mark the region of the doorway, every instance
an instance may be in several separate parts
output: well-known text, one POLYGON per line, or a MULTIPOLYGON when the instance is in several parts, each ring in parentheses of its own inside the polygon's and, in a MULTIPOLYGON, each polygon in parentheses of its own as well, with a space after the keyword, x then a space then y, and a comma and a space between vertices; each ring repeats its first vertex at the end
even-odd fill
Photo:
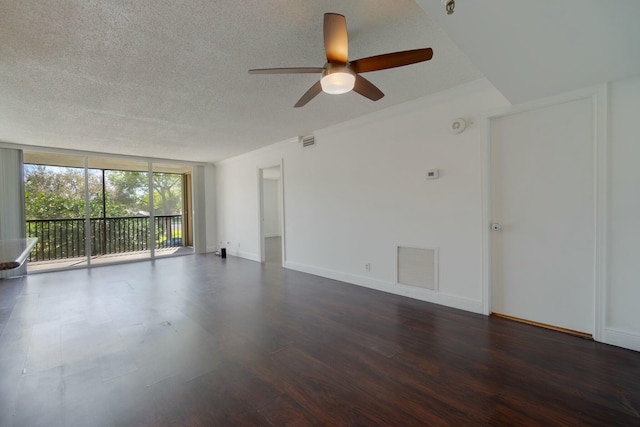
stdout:
POLYGON ((593 98, 584 98, 498 117, 491 119, 491 252, 492 264, 491 311, 496 314, 554 328, 587 335, 594 334, 595 264, 594 106, 593 98))
POLYGON ((260 209, 261 261, 270 264, 282 266, 284 261, 283 214, 283 196, 282 173, 281 165, 278 165, 260 169, 259 173, 260 183, 260 209))

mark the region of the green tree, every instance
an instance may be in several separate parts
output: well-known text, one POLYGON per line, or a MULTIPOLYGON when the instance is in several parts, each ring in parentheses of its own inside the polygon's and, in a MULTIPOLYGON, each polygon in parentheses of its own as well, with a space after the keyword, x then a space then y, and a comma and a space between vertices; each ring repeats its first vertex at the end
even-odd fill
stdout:
POLYGON ((153 173, 154 197, 154 210, 156 215, 174 215, 181 214, 182 208, 182 177, 180 174, 158 173, 153 173))
MULTIPOLYGON (((146 172, 122 171, 110 170, 105 173, 107 181, 106 191, 107 195, 107 200, 116 205, 125 207, 128 215, 132 216, 137 215, 140 211, 149 212, 148 202, 144 199, 144 195, 148 193, 148 181, 146 172)), ((109 216, 114 216, 113 213, 108 210, 109 216)))
MULTIPOLYGON (((85 217, 84 170, 80 168, 61 167, 37 165, 25 165, 25 208, 27 220, 44 219, 80 219, 85 217)), ((90 217, 95 218, 103 217, 102 183, 101 174, 89 173, 89 199, 90 217)), ((112 216, 122 216, 127 214, 127 208, 122 204, 107 198, 107 213, 112 216)))

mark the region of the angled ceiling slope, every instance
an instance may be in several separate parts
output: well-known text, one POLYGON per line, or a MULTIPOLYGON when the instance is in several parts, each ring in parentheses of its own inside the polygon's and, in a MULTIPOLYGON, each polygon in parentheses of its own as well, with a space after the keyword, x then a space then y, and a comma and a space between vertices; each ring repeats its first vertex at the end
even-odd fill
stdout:
POLYGON ((417 0, 418 4, 441 26, 448 35, 507 99, 515 104, 640 74, 640 56, 638 52, 640 43, 640 0, 456 0, 455 14, 448 16, 440 12, 444 9, 439 0, 417 0))

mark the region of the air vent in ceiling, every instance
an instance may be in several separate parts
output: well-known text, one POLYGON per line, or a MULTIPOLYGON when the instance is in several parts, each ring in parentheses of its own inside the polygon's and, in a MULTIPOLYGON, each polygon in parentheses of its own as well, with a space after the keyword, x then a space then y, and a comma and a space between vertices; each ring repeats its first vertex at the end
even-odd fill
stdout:
POLYGON ((312 134, 307 136, 299 136, 299 141, 302 145, 304 149, 305 148, 310 147, 315 145, 315 138, 312 134))

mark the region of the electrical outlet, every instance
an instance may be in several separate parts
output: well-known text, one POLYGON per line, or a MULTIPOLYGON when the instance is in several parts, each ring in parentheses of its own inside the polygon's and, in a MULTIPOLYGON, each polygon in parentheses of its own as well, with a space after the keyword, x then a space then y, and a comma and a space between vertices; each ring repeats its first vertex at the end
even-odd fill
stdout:
POLYGON ((371 265, 370 263, 366 263, 365 266, 365 270, 369 272, 371 271, 371 265))

